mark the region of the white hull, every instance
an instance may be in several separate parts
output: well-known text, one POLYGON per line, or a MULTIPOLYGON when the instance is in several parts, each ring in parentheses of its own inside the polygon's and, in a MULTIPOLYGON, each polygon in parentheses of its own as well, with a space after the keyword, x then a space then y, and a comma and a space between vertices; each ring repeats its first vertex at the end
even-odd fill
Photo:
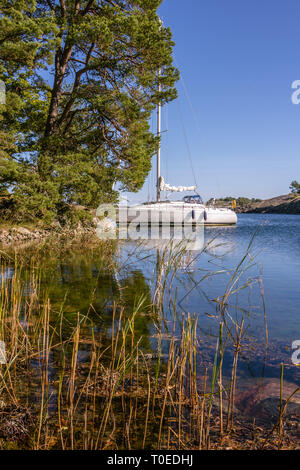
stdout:
MULTIPOLYGON (((173 186, 165 182, 161 174, 161 146, 159 145, 157 156, 157 176, 156 180, 157 198, 157 202, 153 203, 148 203, 124 208, 119 207, 117 218, 117 222, 119 226, 133 223, 137 226, 148 225, 159 225, 163 226, 178 225, 192 225, 199 224, 207 226, 226 225, 233 225, 237 224, 237 217, 234 211, 225 208, 205 207, 201 198, 198 193, 192 196, 185 196, 182 201, 175 202, 171 201, 167 201, 161 202, 161 196, 162 192, 182 192, 191 191, 196 192, 196 185, 192 186, 173 186)), ((161 103, 158 103, 157 114, 157 135, 161 138, 161 103)), ((161 83, 159 79, 158 91, 161 92, 161 83)), ((162 74, 160 69, 159 76, 162 74)))
POLYGON ((221 208, 217 208, 207 207, 206 210, 207 216, 207 220, 205 221, 205 225, 236 225, 238 220, 235 212, 229 209, 221 208))
POLYGON ((134 222, 143 225, 188 225, 201 224, 214 226, 215 225, 235 225, 237 222, 237 217, 234 211, 227 209, 222 209, 207 207, 201 204, 191 204, 178 201, 180 202, 165 202, 151 203, 125 207, 119 207, 117 220, 120 225, 122 225, 134 222))

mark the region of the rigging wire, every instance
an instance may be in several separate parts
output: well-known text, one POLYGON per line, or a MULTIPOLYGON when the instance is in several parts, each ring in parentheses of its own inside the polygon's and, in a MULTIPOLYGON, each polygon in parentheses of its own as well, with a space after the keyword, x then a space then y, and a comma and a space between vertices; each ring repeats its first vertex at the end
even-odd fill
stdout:
POLYGON ((186 130, 184 123, 183 116, 179 100, 177 100, 177 104, 180 118, 181 123, 185 141, 187 149, 189 159, 192 172, 194 180, 195 186, 197 186, 198 188, 196 175, 195 171, 192 158, 191 150, 189 145, 188 138, 186 130))
MULTIPOLYGON (((200 135, 201 133, 201 129, 198 118, 197 114, 193 105, 184 79, 181 70, 180 72, 180 81, 181 81, 185 96, 189 105, 190 109, 191 109, 195 125, 200 135)), ((179 69, 179 66, 176 58, 174 55, 174 59, 176 67, 179 69)))
MULTIPOLYGON (((176 57, 174 52, 174 61, 176 66, 180 71, 180 81, 181 81, 185 96, 189 105, 193 118, 195 126, 200 136, 201 134, 201 128, 197 114, 194 107, 187 88, 183 75, 180 68, 176 57)), ((215 172, 214 174, 214 178, 219 192, 220 194, 220 183, 216 176, 215 172)))

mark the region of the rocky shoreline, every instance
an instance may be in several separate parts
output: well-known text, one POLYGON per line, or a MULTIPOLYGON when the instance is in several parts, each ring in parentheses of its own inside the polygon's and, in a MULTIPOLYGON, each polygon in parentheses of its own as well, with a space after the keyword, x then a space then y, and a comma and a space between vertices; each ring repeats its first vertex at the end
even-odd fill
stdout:
POLYGON ((290 214, 300 214, 300 197, 292 194, 288 194, 264 200, 260 202, 250 204, 244 207, 238 207, 237 210, 238 213, 267 213, 290 214))
POLYGON ((63 227, 59 224, 55 224, 47 228, 27 228, 22 226, 12 227, 0 227, 0 244, 4 246, 7 245, 11 245, 17 243, 25 243, 44 240, 52 236, 66 236, 69 238, 75 238, 79 236, 86 235, 90 236, 95 234, 95 230, 97 226, 98 220, 95 218, 91 224, 83 226, 84 225, 78 224, 75 228, 63 227))
POLYGON ((238 213, 267 213, 290 214, 300 214, 300 194, 291 194, 278 196, 273 198, 263 200, 257 199, 251 199, 244 197, 235 198, 231 197, 220 199, 209 200, 207 204, 211 205, 213 200, 213 207, 224 207, 231 209, 234 201, 236 204, 235 211, 238 213))

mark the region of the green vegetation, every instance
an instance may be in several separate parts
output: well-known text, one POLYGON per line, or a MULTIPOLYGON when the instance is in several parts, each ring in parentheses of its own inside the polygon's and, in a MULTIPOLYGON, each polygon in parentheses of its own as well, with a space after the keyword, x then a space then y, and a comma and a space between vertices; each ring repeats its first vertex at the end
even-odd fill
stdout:
POLYGON ((261 202, 261 199, 254 198, 240 197, 236 198, 232 197, 224 197, 226 198, 215 199, 215 201, 212 197, 207 203, 208 204, 213 204, 214 200, 217 205, 225 204, 226 205, 231 205, 232 201, 236 201, 237 207, 245 207, 250 204, 254 203, 261 202))
POLYGON ((6 105, 0 105, 0 193, 7 191, 2 217, 13 213, 14 221, 34 220, 38 218, 48 223, 65 213, 76 204, 95 209, 101 202, 116 200, 118 194, 112 189, 115 182, 123 189, 136 191, 141 188, 151 167, 151 158, 157 149, 158 139, 150 132, 149 117, 159 101, 164 103, 176 98, 175 84, 179 74, 172 64, 172 42, 170 29, 161 25, 157 12, 161 0, 44 0, 0 0, 0 80, 4 81, 7 90, 6 105), (158 93, 158 80, 163 89, 158 93))
POLYGON ((290 191, 294 194, 300 194, 300 184, 296 181, 294 181, 296 180, 292 181, 290 187, 290 191))
MULTIPOLYGON (((236 409, 236 394, 238 383, 238 366, 249 347, 247 320, 249 312, 236 310, 236 297, 241 291, 254 285, 256 279, 241 281, 241 276, 254 264, 250 252, 253 238, 243 258, 230 275, 226 289, 216 300, 216 320, 219 333, 202 337, 199 314, 182 314, 177 308, 176 296, 177 288, 172 284, 186 253, 184 247, 169 247, 161 253, 157 266, 155 287, 152 291, 141 272, 130 270, 130 252, 127 262, 116 256, 117 248, 113 242, 97 244, 47 242, 25 251, 2 253, 2 264, 0 292, 0 338, 6 343, 7 363, 0 365, 0 449, 108 449, 112 450, 157 449, 255 449, 291 447, 294 435, 296 444, 298 427, 287 428, 286 411, 289 399, 280 397, 273 421, 264 425, 249 421, 236 409), (166 322, 163 304, 170 306, 170 321, 166 322), (224 365, 229 356, 232 368, 228 371, 224 365), (209 346, 210 360, 205 358, 209 346)), ((266 325, 266 352, 268 338, 266 325)))

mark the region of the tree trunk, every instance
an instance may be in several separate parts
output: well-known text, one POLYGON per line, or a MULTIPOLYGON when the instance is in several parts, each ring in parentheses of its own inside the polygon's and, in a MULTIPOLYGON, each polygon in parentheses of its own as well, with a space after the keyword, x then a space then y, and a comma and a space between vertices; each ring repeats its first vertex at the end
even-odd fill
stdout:
POLYGON ((73 46, 65 47, 64 52, 59 48, 55 56, 55 75, 50 105, 47 120, 45 131, 45 137, 48 137, 56 132, 58 125, 58 114, 60 101, 62 93, 62 88, 64 77, 65 72, 73 50, 73 46))

